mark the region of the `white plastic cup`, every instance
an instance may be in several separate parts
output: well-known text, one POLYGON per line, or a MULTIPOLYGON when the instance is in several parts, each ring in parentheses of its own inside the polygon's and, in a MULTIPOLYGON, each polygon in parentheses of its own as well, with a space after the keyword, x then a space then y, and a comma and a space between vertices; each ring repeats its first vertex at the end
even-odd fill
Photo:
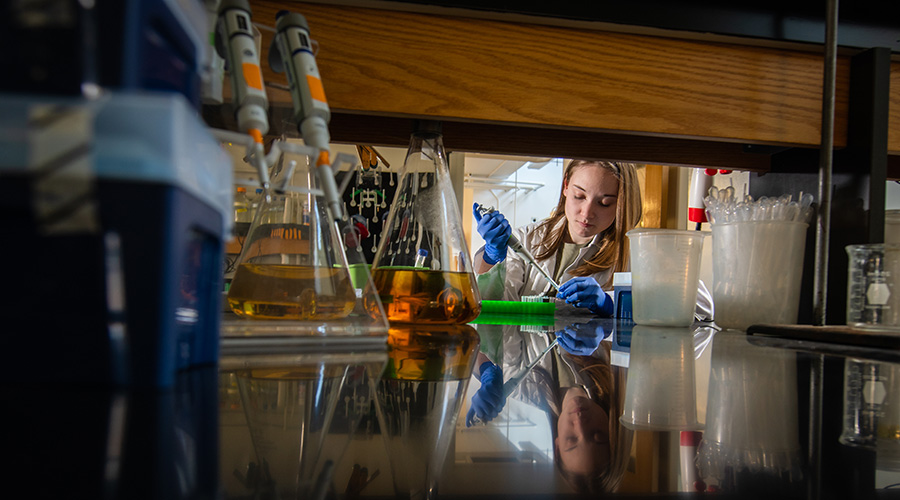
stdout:
POLYGON ((697 231, 645 228, 629 230, 632 280, 633 320, 637 325, 662 326, 688 326, 693 323, 698 290, 701 254, 704 233, 697 231))
POLYGON ((746 330, 750 325, 758 323, 779 324, 795 324, 797 320, 807 224, 802 222, 786 221, 745 221, 712 225, 713 293, 715 308, 715 324, 726 329, 746 330))
POLYGON ((698 421, 695 383, 693 329, 635 325, 632 331, 629 365, 623 414, 619 419, 625 427, 634 430, 685 431, 701 430, 702 426, 698 421))

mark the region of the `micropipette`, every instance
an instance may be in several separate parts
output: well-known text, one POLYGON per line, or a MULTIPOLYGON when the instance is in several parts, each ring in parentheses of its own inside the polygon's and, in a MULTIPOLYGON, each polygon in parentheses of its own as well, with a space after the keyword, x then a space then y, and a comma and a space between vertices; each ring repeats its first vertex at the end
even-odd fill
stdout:
POLYGON ((251 12, 248 0, 226 0, 221 3, 218 12, 217 25, 214 39, 216 51, 227 63, 231 76, 233 100, 235 107, 235 117, 239 129, 253 137, 255 152, 252 156, 252 163, 257 168, 262 186, 267 189, 269 181, 267 168, 261 158, 263 154, 263 134, 267 133, 269 128, 267 112, 268 103, 251 26, 251 12))
POLYGON ((336 221, 342 219, 342 200, 338 191, 329 159, 330 145, 330 137, 328 126, 330 111, 312 48, 309 26, 304 16, 297 13, 282 11, 277 14, 276 31, 269 54, 269 64, 276 73, 283 71, 287 74, 294 108, 294 115, 305 144, 319 150, 319 156, 315 159, 317 178, 324 193, 326 202, 336 221))
MULTIPOLYGON (((546 280, 551 284, 554 289, 559 290, 559 286, 551 276, 539 265, 534 257, 523 245, 516 236, 511 234, 508 241, 508 246, 524 259, 527 263, 535 267, 546 280)), ((479 203, 477 210, 483 215, 494 211, 493 207, 485 207, 479 203)))

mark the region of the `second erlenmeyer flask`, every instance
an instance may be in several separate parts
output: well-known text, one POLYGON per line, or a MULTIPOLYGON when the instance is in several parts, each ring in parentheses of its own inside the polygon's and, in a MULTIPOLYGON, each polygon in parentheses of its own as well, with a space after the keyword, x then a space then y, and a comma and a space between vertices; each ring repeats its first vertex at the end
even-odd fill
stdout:
POLYGON ((470 255, 460 220, 460 214, 446 162, 439 123, 422 121, 412 135, 410 145, 398 185, 373 263, 372 276, 388 320, 392 322, 449 324, 466 323, 479 315, 481 302, 472 268, 470 255))
POLYGON ((357 298, 350 276, 342 242, 331 217, 327 212, 308 165, 304 165, 293 177, 296 185, 271 190, 265 194, 247 236, 228 295, 229 307, 240 316, 259 319, 329 320, 347 317, 354 309, 357 298))

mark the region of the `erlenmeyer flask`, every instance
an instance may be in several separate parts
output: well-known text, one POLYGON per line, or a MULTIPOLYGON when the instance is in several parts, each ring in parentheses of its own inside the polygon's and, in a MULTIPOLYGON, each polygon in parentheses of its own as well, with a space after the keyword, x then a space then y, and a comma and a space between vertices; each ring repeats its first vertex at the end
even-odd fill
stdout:
POLYGON ((439 123, 422 121, 412 135, 409 148, 398 185, 373 263, 372 276, 387 317, 390 322, 449 324, 466 323, 479 315, 481 301, 473 273, 469 251, 462 228, 460 216, 444 153, 439 123))
POLYGON ((356 305, 357 295, 351 280, 343 244, 330 213, 326 210, 321 191, 316 189, 315 177, 306 162, 294 174, 292 166, 285 166, 281 174, 291 181, 280 183, 273 179, 273 186, 280 185, 265 194, 249 230, 228 295, 229 306, 237 314, 244 317, 260 319, 330 320, 348 317, 356 305))

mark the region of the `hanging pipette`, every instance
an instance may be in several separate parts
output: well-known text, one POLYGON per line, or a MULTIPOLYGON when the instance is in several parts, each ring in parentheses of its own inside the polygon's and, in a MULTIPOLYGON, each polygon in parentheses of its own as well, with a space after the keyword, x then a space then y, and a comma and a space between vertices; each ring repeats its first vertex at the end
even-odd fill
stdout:
POLYGON ((238 129, 254 138, 254 151, 250 156, 251 161, 257 169, 260 176, 260 181, 264 188, 268 189, 269 179, 267 166, 264 160, 263 135, 269 131, 267 112, 268 103, 251 24, 251 10, 247 0, 222 0, 219 9, 214 42, 217 53, 225 60, 231 75, 232 95, 238 129))
MULTIPOLYGON (((516 236, 511 234, 508 241, 508 247, 514 250, 519 255, 529 264, 535 267, 539 272, 551 285, 554 289, 559 290, 559 286, 551 276, 539 265, 534 257, 524 246, 518 239, 516 236)), ((478 208, 479 213, 483 215, 494 211, 493 207, 485 207, 479 203, 478 208)))
POLYGON ((319 151, 316 161, 316 176, 324 193, 327 205, 336 221, 342 218, 342 203, 334 177, 329 156, 330 152, 330 137, 328 126, 330 111, 325 95, 323 86, 312 49, 309 26, 305 18, 301 14, 281 11, 277 14, 276 33, 273 42, 274 50, 269 50, 269 64, 274 71, 287 73, 294 110, 294 117, 305 144, 319 151))

